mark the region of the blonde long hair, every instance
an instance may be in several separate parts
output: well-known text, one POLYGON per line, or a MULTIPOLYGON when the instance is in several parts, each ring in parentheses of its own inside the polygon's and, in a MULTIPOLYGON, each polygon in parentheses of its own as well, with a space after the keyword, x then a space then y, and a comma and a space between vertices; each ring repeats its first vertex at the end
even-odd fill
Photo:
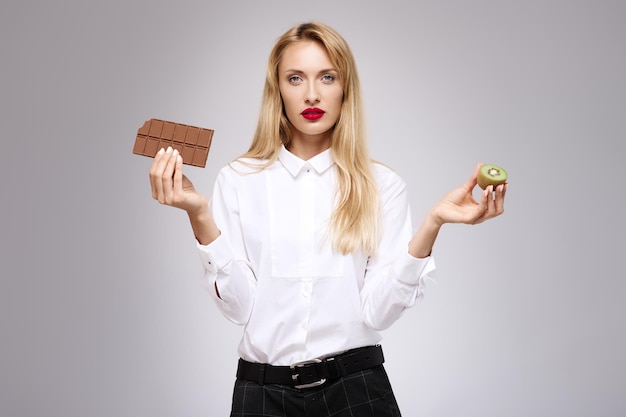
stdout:
POLYGON ((338 183, 336 194, 336 205, 332 214, 330 225, 333 248, 344 254, 360 249, 367 255, 374 256, 378 245, 379 233, 378 215, 379 207, 378 190, 372 170, 372 163, 367 148, 360 85, 354 58, 349 46, 342 36, 329 26, 314 21, 295 26, 282 35, 277 41, 270 54, 267 67, 267 73, 258 123, 251 146, 241 158, 253 158, 266 161, 261 167, 267 167, 277 159, 282 145, 289 145, 291 125, 286 116, 279 88, 278 77, 278 67, 286 48, 294 43, 304 41, 316 41, 327 51, 332 63, 336 66, 344 93, 340 115, 334 129, 331 141, 332 155, 337 167, 338 183))

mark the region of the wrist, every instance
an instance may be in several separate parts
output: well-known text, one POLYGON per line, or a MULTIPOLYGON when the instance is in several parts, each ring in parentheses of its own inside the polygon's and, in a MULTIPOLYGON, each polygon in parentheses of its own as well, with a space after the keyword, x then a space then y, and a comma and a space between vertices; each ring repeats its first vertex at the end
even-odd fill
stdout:
POLYGON ((197 207, 189 208, 185 210, 188 216, 192 220, 201 221, 210 217, 211 215, 207 201, 203 198, 200 203, 197 207))
POLYGON ((195 237, 198 242, 203 245, 206 245, 212 242, 220 235, 220 231, 215 223, 211 212, 209 208, 208 204, 203 204, 200 208, 193 210, 188 210, 187 212, 193 231, 195 237))
POLYGON ((439 229, 445 222, 442 217, 438 214, 437 209, 438 208, 434 207, 428 213, 424 221, 428 227, 435 228, 439 229))

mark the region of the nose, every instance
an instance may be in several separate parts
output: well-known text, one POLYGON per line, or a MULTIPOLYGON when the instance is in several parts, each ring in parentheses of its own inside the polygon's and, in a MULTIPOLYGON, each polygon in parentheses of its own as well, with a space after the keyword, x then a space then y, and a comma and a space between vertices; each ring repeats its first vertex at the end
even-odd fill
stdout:
POLYGON ((310 104, 311 103, 317 103, 320 101, 319 94, 315 85, 315 83, 310 83, 307 89, 305 98, 305 102, 310 104))

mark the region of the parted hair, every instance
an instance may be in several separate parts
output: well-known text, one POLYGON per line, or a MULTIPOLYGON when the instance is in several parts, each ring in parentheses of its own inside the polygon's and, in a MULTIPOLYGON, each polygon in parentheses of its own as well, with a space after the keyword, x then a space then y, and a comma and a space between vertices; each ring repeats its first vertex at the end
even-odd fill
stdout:
POLYGON ((360 83, 354 58, 349 45, 339 33, 325 24, 314 22, 308 22, 292 27, 277 40, 268 58, 267 71, 258 123, 250 148, 242 157, 264 160, 263 168, 269 166, 277 159, 282 145, 289 146, 291 124, 286 116, 279 88, 278 75, 278 67, 286 48, 295 43, 305 41, 315 41, 325 49, 338 72, 339 80, 343 89, 343 100, 339 117, 333 131, 331 142, 332 155, 336 166, 338 179, 334 210, 331 217, 330 230, 333 248, 344 254, 360 249, 367 255, 374 256, 378 245, 379 233, 378 215, 379 205, 378 189, 373 175, 372 164, 367 147, 360 83))

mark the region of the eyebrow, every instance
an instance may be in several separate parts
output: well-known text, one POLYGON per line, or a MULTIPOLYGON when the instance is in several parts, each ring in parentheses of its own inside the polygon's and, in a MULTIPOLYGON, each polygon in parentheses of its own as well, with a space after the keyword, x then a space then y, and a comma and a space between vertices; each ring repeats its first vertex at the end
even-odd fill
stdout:
MULTIPOLYGON (((287 73, 303 74, 306 72, 301 70, 295 69, 287 69, 282 72, 287 73)), ((334 68, 328 68, 330 69, 325 69, 318 71, 318 74, 321 74, 331 72, 337 72, 338 74, 338 70, 334 68)))

